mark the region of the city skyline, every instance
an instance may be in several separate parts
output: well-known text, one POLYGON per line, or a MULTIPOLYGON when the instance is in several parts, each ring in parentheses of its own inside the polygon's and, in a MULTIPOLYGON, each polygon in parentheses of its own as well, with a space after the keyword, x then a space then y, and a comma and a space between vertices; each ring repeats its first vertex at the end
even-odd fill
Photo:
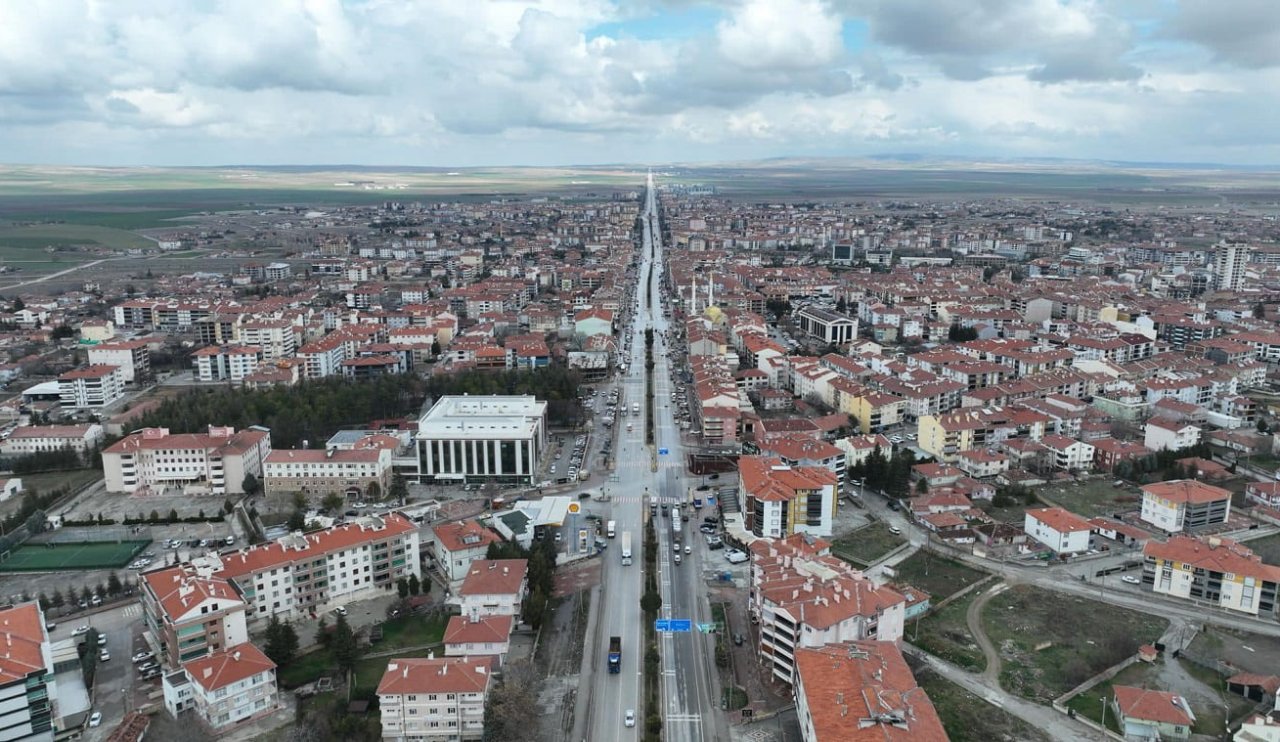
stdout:
POLYGON ((472 3, 330 2, 236 3, 156 8, 133 3, 43 2, 37 10, 0 3, 0 162, 114 166, 319 164, 469 166, 747 160, 769 157, 859 157, 906 153, 935 157, 1075 159, 1258 166, 1280 163, 1274 90, 1280 79, 1280 17, 1261 2, 1012 2, 757 0, 697 3, 584 0, 472 3))

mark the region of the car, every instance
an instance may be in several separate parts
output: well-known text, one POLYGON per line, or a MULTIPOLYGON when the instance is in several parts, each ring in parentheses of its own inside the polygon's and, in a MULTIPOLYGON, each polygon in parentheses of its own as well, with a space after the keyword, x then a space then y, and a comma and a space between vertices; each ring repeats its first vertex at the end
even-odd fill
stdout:
POLYGON ((233 535, 228 535, 224 541, 225 545, 233 545, 237 538, 233 535))
POLYGON ((907 433, 906 435, 906 439, 912 441, 918 440, 917 439, 917 435, 913 433, 907 433))
POLYGON ((901 529, 896 526, 890 526, 888 531, 892 534, 897 535, 901 535, 901 529))
POLYGON ((634 727, 636 723, 635 712, 633 709, 626 709, 623 722, 625 727, 634 727))
POLYGON ((355 510, 348 510, 344 512, 344 516, 349 517, 356 517, 360 514, 355 510))
POLYGON ((153 658, 155 653, 148 651, 144 651, 136 654, 131 658, 131 661, 136 664, 144 662, 153 658))
POLYGON ((92 606, 97 607, 101 605, 103 601, 101 597, 102 596, 94 595, 90 601, 92 606))
POLYGON ((347 610, 345 606, 337 606, 334 610, 334 612, 341 616, 347 616, 347 610))
POLYGON ((707 544, 709 550, 719 550, 724 549, 724 543, 717 539, 713 541, 709 540, 707 544))
POLYGON ((1122 581, 1129 584, 1140 584, 1141 580, 1135 576, 1129 575, 1125 575, 1121 577, 1122 581))
POLYGON ((735 645, 740 646, 744 645, 745 637, 740 633, 733 633, 733 641, 735 645))
POLYGON ((102 713, 96 710, 89 719, 89 728, 95 728, 101 725, 102 719, 102 713))
POLYGON ((210 545, 210 539, 200 539, 198 546, 202 548, 210 545))
POLYGON ((716 533, 716 527, 712 525, 704 523, 698 527, 701 533, 708 534, 712 534, 716 533))
POLYGON ((159 667, 153 667, 144 672, 141 673, 140 677, 145 680, 150 680, 158 677, 163 673, 159 667))
POLYGON ((109 661, 111 657, 108 650, 104 649, 100 651, 99 660, 103 662, 109 661))
POLYGON ((46 622, 46 631, 51 632, 56 628, 56 623, 52 622, 46 622))
POLYGON ((736 549, 726 551, 725 557, 730 563, 737 564, 748 561, 749 557, 746 553, 736 549))
POLYGON ((79 636, 85 634, 90 630, 90 626, 86 625, 82 625, 74 629, 71 633, 72 637, 79 636))
POLYGON ((562 534, 558 529, 555 533, 554 541, 559 544, 562 540, 562 534))
POLYGON ((138 670, 141 673, 145 674, 153 671, 158 671, 159 669, 158 663, 152 660, 149 660, 139 665, 138 670))
POLYGON ((899 444, 904 442, 904 438, 901 436, 896 434, 889 437, 890 443, 899 444))
POLYGON ((677 552, 674 557, 674 564, 678 565, 681 564, 681 555, 677 552))
POLYGON ((98 646, 102 647, 107 644, 107 635, 104 633, 99 633, 98 635, 97 642, 98 646))
POLYGON ((673 542, 673 551, 677 553, 679 552, 681 547, 680 546, 679 542, 673 542))
POLYGON ((691 554, 692 549, 690 545, 686 545, 684 548, 684 552, 686 555, 691 554))
POLYGON ((362 501, 358 501, 354 503, 354 507, 357 508, 364 508, 368 506, 366 502, 362 501))

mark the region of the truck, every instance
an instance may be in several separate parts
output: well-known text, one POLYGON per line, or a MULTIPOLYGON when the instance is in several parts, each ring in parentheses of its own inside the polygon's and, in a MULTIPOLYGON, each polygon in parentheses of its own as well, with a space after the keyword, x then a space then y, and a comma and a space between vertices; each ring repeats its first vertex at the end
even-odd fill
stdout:
POLYGON ((610 639, 608 655, 608 669, 611 674, 615 674, 620 673, 621 653, 621 636, 611 636, 610 639))
POLYGON ((621 564, 628 567, 632 562, 632 557, 631 536, 630 532, 623 532, 621 542, 621 564))
POLYGON ((608 538, 614 538, 616 535, 616 520, 608 520, 606 529, 608 538))
POLYGON ((677 508, 672 517, 672 531, 677 537, 681 532, 681 519, 679 513, 679 509, 677 508))

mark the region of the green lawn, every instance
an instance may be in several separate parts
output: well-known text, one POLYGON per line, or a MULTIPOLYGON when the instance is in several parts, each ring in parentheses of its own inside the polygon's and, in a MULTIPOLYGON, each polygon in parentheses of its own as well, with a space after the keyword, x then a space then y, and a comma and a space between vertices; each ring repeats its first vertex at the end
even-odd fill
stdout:
POLYGON ((938 610, 932 611, 917 621, 908 621, 905 627, 905 635, 913 644, 947 661, 974 672, 982 672, 986 666, 985 657, 967 627, 966 614, 970 605, 982 592, 976 590, 938 610))
POLYGON ((1116 488, 1112 480, 1088 480, 1090 481, 1059 485, 1048 485, 1036 489, 1041 498, 1086 517, 1109 516, 1114 513, 1139 509, 1141 505, 1141 494, 1136 488, 1125 485, 1116 488))
POLYGON ((905 543, 905 539, 890 532, 888 523, 876 522, 833 539, 832 553, 860 567, 865 567, 873 563, 905 543))
POLYGON ((1252 550, 1266 563, 1276 565, 1280 565, 1280 534, 1276 534, 1271 536, 1242 542, 1244 546, 1252 550))
POLYGON ((953 560, 922 549, 895 566, 897 573, 896 580, 918 587, 933 596, 931 602, 935 604, 950 595, 982 579, 986 573, 953 560))
POLYGON ((383 638, 375 644, 371 645, 371 651, 381 652, 403 647, 415 647, 441 643, 449 617, 437 614, 431 618, 413 615, 387 621, 382 624, 383 638))
POLYGON ((66 487, 73 492, 91 483, 102 479, 102 471, 95 469, 73 470, 20 475, 24 489, 33 489, 43 493, 62 487, 66 487))
POLYGON ((1001 684, 1008 691, 1039 702, 1047 702, 1061 695, 1093 675, 1131 656, 1140 645, 1157 641, 1169 623, 1165 619, 1028 586, 1015 586, 989 600, 982 617, 983 627, 991 641, 1000 651, 1003 662, 1001 684))
POLYGON ((0 250, 11 248, 24 251, 42 250, 47 247, 98 246, 113 249, 147 248, 156 246, 154 242, 126 229, 90 224, 45 224, 0 226, 0 250))
POLYGON ((991 705, 979 697, 954 684, 927 668, 913 668, 917 683, 928 695, 935 708, 951 742, 1049 742, 1052 738, 1003 710, 991 705))
POLYGON ((331 653, 326 649, 322 648, 299 656, 277 670, 277 678, 280 685, 286 688, 294 688, 314 681, 325 675, 336 674, 331 653))

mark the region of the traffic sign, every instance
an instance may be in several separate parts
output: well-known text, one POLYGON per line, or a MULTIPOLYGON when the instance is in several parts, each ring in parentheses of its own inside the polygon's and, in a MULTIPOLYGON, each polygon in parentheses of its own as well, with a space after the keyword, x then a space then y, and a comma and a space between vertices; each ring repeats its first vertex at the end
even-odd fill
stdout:
POLYGON ((655 619, 655 631, 661 632, 682 633, 687 633, 692 631, 692 621, 689 619, 655 619))
POLYGON ((658 450, 658 454, 660 455, 664 455, 664 456, 669 454, 669 449, 667 448, 659 448, 658 450))
POLYGON ((706 634, 714 633, 717 625, 714 623, 698 623, 697 626, 699 632, 706 634))

